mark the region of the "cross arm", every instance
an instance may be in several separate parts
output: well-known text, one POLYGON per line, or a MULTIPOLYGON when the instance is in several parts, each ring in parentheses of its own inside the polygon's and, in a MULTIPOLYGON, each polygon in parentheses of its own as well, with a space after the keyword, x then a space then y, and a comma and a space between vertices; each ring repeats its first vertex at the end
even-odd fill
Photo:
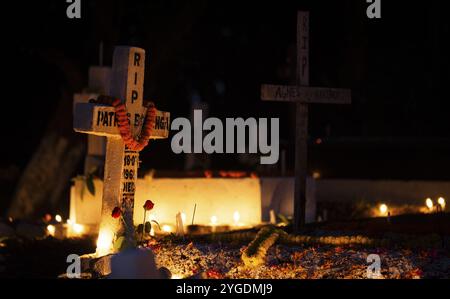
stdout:
MULTIPOLYGON (((73 127, 76 132, 91 134, 100 136, 115 137, 121 137, 116 119, 114 107, 111 106, 101 105, 90 103, 77 103, 74 108, 74 112, 73 127)), ((159 139, 168 138, 169 133, 170 115, 171 113, 157 110, 155 124, 150 139, 159 139)), ((128 116, 137 119, 136 125, 141 127, 141 125, 146 113, 146 108, 142 106, 140 113, 128 116)))
POLYGON ((325 88, 316 87, 296 86, 270 85, 266 84, 261 86, 261 99, 264 101, 276 101, 287 102, 308 103, 331 104, 351 104, 351 90, 347 89, 325 88))

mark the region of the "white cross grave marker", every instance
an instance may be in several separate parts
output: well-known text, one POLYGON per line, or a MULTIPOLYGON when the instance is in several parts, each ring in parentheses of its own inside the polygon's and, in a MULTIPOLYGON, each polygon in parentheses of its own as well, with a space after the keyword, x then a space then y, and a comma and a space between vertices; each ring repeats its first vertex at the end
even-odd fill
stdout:
MULTIPOLYGON (((110 106, 90 103, 80 103, 75 106, 74 116, 74 131, 79 132, 107 137, 102 204, 102 211, 97 248, 97 255, 103 255, 113 252, 113 241, 122 233, 129 244, 135 243, 133 218, 134 198, 135 188, 139 163, 139 152, 127 149, 120 134, 114 108, 110 106), (113 218, 111 214, 115 207, 120 207, 123 214, 123 222, 113 218)), ((145 50, 139 48, 119 46, 114 49, 110 89, 110 96, 120 99, 126 106, 132 134, 136 138, 140 134, 146 113, 147 108, 143 106, 143 90, 145 59, 145 50)), ((150 138, 167 138, 169 131, 170 112, 157 111, 155 123, 150 138)))
MULTIPOLYGON (((101 94, 107 94, 109 90, 111 67, 103 66, 92 66, 89 68, 88 87, 80 93, 74 94, 74 100, 73 102, 74 106, 79 103, 88 103, 90 99, 96 98, 101 94)), ((103 136, 97 136, 89 133, 87 140, 87 149, 84 167, 84 173, 86 176, 91 174, 94 169, 96 173, 103 173, 104 163, 104 158, 106 150, 106 138, 103 136), (101 171, 96 171, 101 169, 101 171)))
POLYGON ((296 130, 295 153, 295 180, 294 203, 294 231, 297 232, 305 225, 306 205, 307 156, 308 104, 316 103, 323 104, 351 104, 351 90, 345 89, 306 87, 309 85, 309 12, 298 12, 297 19, 297 76, 296 80, 297 86, 261 85, 261 100, 266 101, 296 102, 296 130))

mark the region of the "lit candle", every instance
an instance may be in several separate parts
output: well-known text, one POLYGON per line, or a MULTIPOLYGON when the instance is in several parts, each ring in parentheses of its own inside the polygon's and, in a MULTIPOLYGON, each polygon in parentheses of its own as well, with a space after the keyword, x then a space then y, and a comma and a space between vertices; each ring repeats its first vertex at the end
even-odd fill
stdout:
POLYGON ((426 205, 430 211, 432 211, 434 206, 433 201, 432 202, 431 198, 427 198, 426 201, 426 205))
POLYGON ((240 213, 237 211, 235 211, 233 215, 233 219, 236 226, 237 225, 239 224, 240 217, 240 213))
POLYGON ((381 204, 379 208, 379 210, 381 214, 382 216, 383 214, 383 216, 387 214, 388 210, 388 206, 385 204, 381 204))
POLYGON ((172 232, 172 230, 171 226, 167 225, 163 225, 162 227, 162 231, 166 233, 168 233, 172 232))
POLYGON ((84 229, 83 225, 75 223, 72 227, 73 227, 73 230, 75 234, 80 235, 83 233, 84 229))
POLYGON ((444 198, 443 197, 439 197, 441 198, 438 198, 438 204, 441 206, 442 210, 445 210, 446 203, 444 198))
POLYGON ((54 238, 55 234, 56 229, 54 225, 48 225, 47 228, 48 233, 52 236, 53 236, 54 238))
POLYGON ((103 229, 103 230, 99 232, 99 236, 97 242, 97 248, 96 255, 99 256, 104 256, 112 252, 112 246, 113 234, 111 230, 107 229, 103 229))

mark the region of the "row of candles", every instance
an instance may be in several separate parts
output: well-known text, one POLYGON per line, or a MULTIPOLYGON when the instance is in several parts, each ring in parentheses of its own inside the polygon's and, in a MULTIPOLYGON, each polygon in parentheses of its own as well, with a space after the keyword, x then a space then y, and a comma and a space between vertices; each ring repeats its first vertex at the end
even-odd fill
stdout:
MULTIPOLYGON (((86 231, 83 225, 74 222, 70 219, 68 219, 66 224, 62 224, 63 219, 60 215, 56 215, 55 220, 57 223, 67 227, 68 235, 76 236, 80 236, 86 231)), ((240 214, 237 210, 233 214, 233 222, 234 220, 233 226, 238 227, 244 226, 240 221, 240 214)), ((174 232, 174 226, 167 224, 161 225, 161 231, 164 233, 170 233, 174 232)), ((57 229, 56 224, 49 224, 46 229, 51 236, 55 236, 57 229)), ((210 219, 210 226, 214 227, 219 225, 219 219, 216 215, 212 215, 210 219)), ((187 217, 185 213, 180 213, 183 225, 187 223, 187 217)), ((152 221, 157 219, 151 214, 147 217, 147 221, 152 221)), ((152 229, 152 235, 154 232, 152 229)))
POLYGON ((64 232, 62 232, 65 228, 67 230, 66 233, 67 236, 81 236, 85 232, 85 228, 83 225, 76 223, 70 219, 67 219, 66 225, 62 223, 63 219, 60 215, 56 215, 54 220, 58 223, 56 224, 51 224, 47 225, 47 230, 48 234, 54 237, 58 235, 58 228, 59 230, 60 228, 61 232, 61 237, 63 237, 64 232))
MULTIPOLYGON (((193 233, 216 232, 220 231, 222 229, 228 230, 230 227, 226 225, 220 225, 219 218, 215 215, 211 215, 209 226, 193 225, 187 225, 187 217, 185 213, 181 212, 176 215, 176 224, 175 226, 167 224, 161 225, 160 233, 165 234, 176 233, 177 235, 180 231, 184 234, 186 228, 193 233)), ((112 231, 107 228, 105 228, 99 232, 97 243, 97 247, 96 256, 103 256, 110 253, 112 249, 111 246, 113 235, 112 231)), ((230 228, 237 227, 241 228, 245 225, 239 221, 241 217, 239 212, 235 211, 233 214, 234 225, 230 228)), ((145 220, 148 221, 157 221, 157 218, 152 214, 148 214, 145 220)), ((150 235, 154 236, 155 232, 152 225, 150 235)))
MULTIPOLYGON (((425 201, 425 205, 427 208, 429 212, 438 211, 444 211, 446 206, 446 202, 444 198, 443 197, 439 197, 435 203, 431 198, 427 198, 425 201)), ((387 205, 383 203, 384 204, 380 204, 379 209, 380 215, 383 216, 388 216, 391 214, 387 205)))
MULTIPOLYGON (((240 222, 240 218, 241 218, 239 211, 235 211, 233 214, 233 223, 230 228, 235 228, 239 227, 240 228, 244 226, 244 224, 240 222)), ((213 232, 217 227, 221 226, 218 216, 214 215, 213 214, 210 218, 209 226, 212 227, 213 232)), ((163 224, 161 228, 162 233, 171 233, 176 231, 176 227, 173 226, 168 224, 163 224)), ((187 217, 185 213, 181 212, 182 213, 179 213, 181 221, 180 225, 183 227, 187 227, 191 226, 187 224, 187 217)), ((146 220, 149 221, 157 221, 156 217, 152 214, 149 214, 146 220)), ((152 228, 151 235, 154 235, 154 232, 152 228)))
MULTIPOLYGON (((425 199, 425 204, 427 208, 430 212, 437 210, 444 211, 446 206, 446 202, 443 197, 439 197, 436 202, 429 198, 425 199)), ((69 218, 66 225, 68 231, 68 235, 76 236, 80 236, 84 233, 85 229, 83 225, 75 223, 69 218)), ((237 210, 233 214, 233 227, 242 227, 243 225, 240 221, 240 214, 237 210)), ((388 206, 384 203, 379 205, 379 212, 381 216, 386 216, 390 215, 390 211, 388 206)), ((174 226, 167 224, 163 224, 161 228, 162 233, 171 233, 175 231, 174 226)), ((214 228, 219 225, 219 219, 216 215, 212 215, 210 219, 209 225, 214 228)), ((52 223, 47 226, 47 230, 50 235, 55 236, 56 228, 52 223)), ((187 217, 185 213, 180 213, 181 218, 183 226, 186 226, 187 217)), ((56 215, 54 220, 58 223, 62 223, 62 218, 60 215, 56 215)), ((147 219, 148 221, 157 220, 151 213, 147 219)), ((154 234, 153 228, 151 234, 154 234)))

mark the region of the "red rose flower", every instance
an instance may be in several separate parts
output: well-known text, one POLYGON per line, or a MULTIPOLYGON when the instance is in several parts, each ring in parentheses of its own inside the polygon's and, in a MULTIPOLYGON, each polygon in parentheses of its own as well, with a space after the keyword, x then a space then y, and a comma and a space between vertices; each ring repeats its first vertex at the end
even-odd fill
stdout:
POLYGON ((120 217, 122 213, 121 209, 119 207, 115 207, 112 212, 112 215, 111 216, 116 219, 120 217))
POLYGON ((153 209, 154 205, 154 203, 150 200, 146 200, 146 201, 143 207, 146 211, 149 211, 153 209))

